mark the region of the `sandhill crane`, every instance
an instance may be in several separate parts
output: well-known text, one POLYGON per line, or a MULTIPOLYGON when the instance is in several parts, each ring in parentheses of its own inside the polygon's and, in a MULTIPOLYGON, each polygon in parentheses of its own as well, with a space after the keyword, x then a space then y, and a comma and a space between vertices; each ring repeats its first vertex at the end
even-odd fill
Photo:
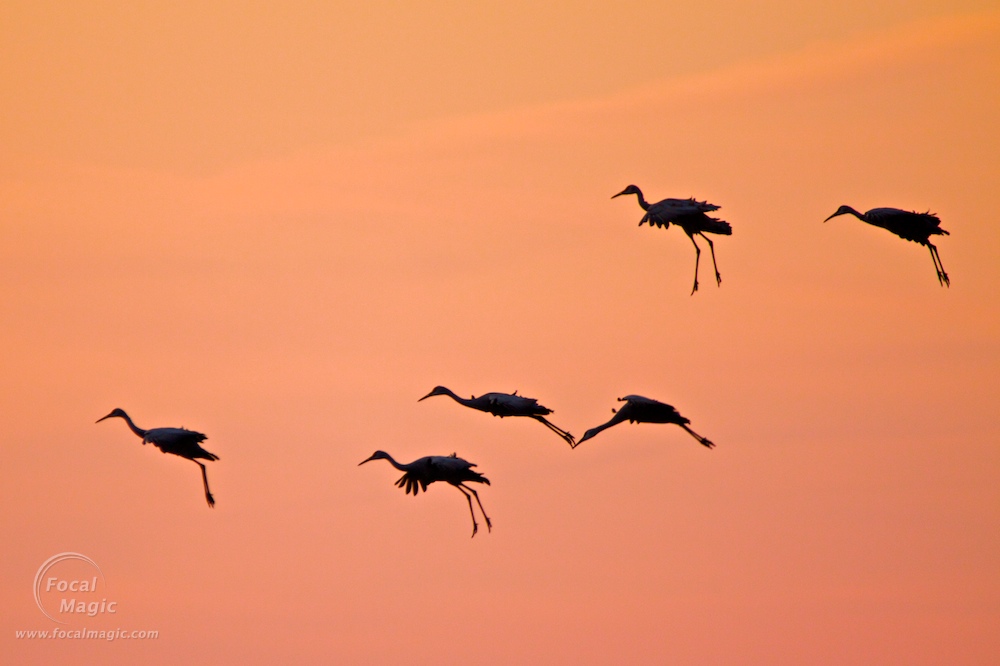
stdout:
POLYGON ((124 419, 130 429, 141 438, 143 445, 149 443, 154 445, 164 453, 170 453, 193 461, 201 468, 205 497, 210 507, 214 508, 215 501, 209 489, 205 465, 197 460, 199 458, 211 461, 219 460, 218 456, 207 451, 201 447, 200 443, 208 438, 204 434, 182 428, 157 428, 146 430, 137 427, 126 412, 119 408, 115 408, 112 412, 98 420, 97 423, 109 418, 118 417, 124 419))
POLYGON ((486 412, 501 418, 511 416, 528 417, 540 422, 558 435, 572 447, 576 446, 574 436, 551 423, 543 417, 554 412, 539 404, 536 399, 516 395, 516 391, 511 394, 495 392, 487 393, 477 397, 473 396, 469 399, 461 398, 449 389, 442 386, 437 386, 429 393, 418 400, 418 402, 433 396, 446 395, 463 405, 475 409, 486 412))
POLYGON ((638 395, 628 395, 623 398, 618 398, 619 402, 627 403, 617 410, 611 409, 616 414, 607 422, 588 430, 580 440, 579 444, 594 437, 602 431, 626 420, 632 423, 657 423, 676 424, 680 426, 700 443, 709 448, 713 448, 715 444, 696 433, 688 427, 689 419, 681 416, 673 406, 638 395))
POLYGON ((885 229, 902 238, 928 247, 934 263, 940 285, 950 287, 950 280, 943 267, 936 246, 929 241, 931 235, 951 235, 940 227, 940 218, 929 212, 921 213, 888 207, 872 209, 863 214, 849 206, 842 204, 834 214, 826 218, 825 222, 839 215, 850 214, 867 223, 885 229))
POLYGON ((394 484, 415 496, 422 490, 426 491, 428 485, 441 480, 455 487, 465 496, 468 502, 473 523, 473 538, 478 530, 470 494, 474 496, 486 522, 489 531, 491 531, 491 522, 484 510, 476 490, 466 485, 465 482, 475 482, 490 485, 490 481, 479 473, 470 469, 476 465, 460 458, 454 453, 450 456, 429 456, 420 458, 408 464, 399 463, 389 454, 378 449, 368 458, 360 463, 359 466, 373 460, 384 459, 405 474, 394 484))
POLYGON ((639 227, 645 223, 666 229, 672 223, 681 227, 691 240, 696 250, 696 264, 692 296, 698 289, 698 269, 700 257, 700 249, 693 236, 700 235, 710 246, 717 285, 721 285, 721 276, 717 268, 713 242, 703 232, 725 235, 732 235, 732 229, 729 223, 709 216, 705 213, 718 210, 719 206, 704 201, 700 202, 693 198, 683 199, 668 198, 652 204, 646 202, 639 187, 632 184, 611 198, 631 194, 637 195, 639 204, 646 212, 639 223, 639 227))

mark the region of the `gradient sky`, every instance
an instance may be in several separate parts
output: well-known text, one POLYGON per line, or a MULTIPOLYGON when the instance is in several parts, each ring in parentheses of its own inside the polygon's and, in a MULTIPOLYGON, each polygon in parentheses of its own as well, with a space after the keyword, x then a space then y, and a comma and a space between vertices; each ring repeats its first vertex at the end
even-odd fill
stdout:
POLYGON ((665 3, 298 3, 6 3, 0 10, 0 346, 0 402, 5 430, 0 481, 2 652, 14 663, 429 663, 996 664, 1000 658, 1000 428, 995 409, 1000 393, 1000 2, 737 2, 714 0, 682 6, 665 3), (85 623, 89 629, 158 629, 156 641, 17 641, 13 631, 52 628, 32 599, 32 580, 43 561, 68 550, 99 562, 119 613, 85 623), (610 417, 617 396, 635 392, 670 403, 719 446, 710 452, 674 426, 620 425, 573 451, 538 423, 494 419, 440 398, 416 402, 438 383, 465 395, 518 390, 555 410, 551 420, 577 435, 610 417), (714 286, 706 252, 700 292, 689 297, 695 253, 681 231, 635 227, 642 214, 633 197, 609 199, 631 182, 651 199, 693 196, 719 204, 735 233, 715 242, 723 286, 714 286), (457 451, 493 481, 479 493, 495 528, 470 540, 467 506, 457 491, 437 485, 414 500, 392 485, 399 474, 382 461, 356 467, 377 448, 404 460, 457 451), (953 286, 939 288, 927 250, 846 216, 822 223, 840 205, 933 210, 951 235, 936 242, 953 286), (117 420, 93 424, 114 407, 125 408, 141 427, 184 426, 207 433, 215 511, 206 508, 195 465, 144 446, 117 420))

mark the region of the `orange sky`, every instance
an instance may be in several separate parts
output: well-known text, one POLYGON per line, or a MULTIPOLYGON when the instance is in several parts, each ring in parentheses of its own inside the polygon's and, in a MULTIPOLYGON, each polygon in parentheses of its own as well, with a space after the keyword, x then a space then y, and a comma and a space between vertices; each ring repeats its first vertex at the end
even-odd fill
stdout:
POLYGON ((8 547, 0 560, 2 651, 15 663, 385 663, 820 663, 995 664, 1000 656, 1000 509, 997 399, 1000 395, 1000 219, 993 204, 1000 169, 1000 4, 993 2, 762 3, 752 9, 720 0, 695 6, 458 4, 321 6, 152 5, 8 3, 0 12, 0 290, 0 396, 6 429, 0 491, 8 547), (98 562, 120 612, 85 623, 91 628, 157 629, 156 641, 16 640, 14 630, 52 628, 32 599, 32 577, 46 559, 68 550, 98 562), (718 447, 708 452, 675 426, 620 425, 573 451, 536 423, 493 419, 440 398, 416 402, 438 383, 465 395, 517 390, 556 410, 551 420, 577 435, 608 418, 616 397, 634 392, 672 403, 718 447), (609 198, 633 182, 651 199, 694 196, 717 203, 735 233, 715 243, 723 285, 715 288, 706 251, 699 294, 688 296, 695 254, 681 231, 635 227, 642 214, 633 198, 609 198), (398 474, 382 462, 356 467, 377 448, 404 460, 457 451, 493 481, 480 495, 495 529, 470 540, 467 507, 457 492, 437 485, 414 500, 392 486, 398 474), (939 288, 926 250, 848 217, 821 222, 841 204, 933 210, 951 234, 936 242, 953 287, 939 288), (114 407, 124 407, 141 427, 184 426, 206 432, 216 510, 206 508, 194 465, 144 446, 117 420, 93 424, 114 407))

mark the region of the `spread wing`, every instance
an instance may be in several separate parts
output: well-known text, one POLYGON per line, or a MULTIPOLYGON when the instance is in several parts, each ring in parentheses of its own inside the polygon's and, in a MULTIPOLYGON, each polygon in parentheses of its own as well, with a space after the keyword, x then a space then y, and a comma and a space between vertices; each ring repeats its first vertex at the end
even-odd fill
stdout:
POLYGON ((719 209, 719 206, 703 201, 698 201, 694 198, 684 199, 678 199, 668 198, 651 205, 639 225, 646 221, 658 227, 667 227, 671 223, 681 218, 692 216, 699 216, 719 209))
POLYGON ((492 393, 487 394, 492 413, 499 415, 510 415, 547 414, 552 412, 539 404, 536 399, 504 393, 492 393))

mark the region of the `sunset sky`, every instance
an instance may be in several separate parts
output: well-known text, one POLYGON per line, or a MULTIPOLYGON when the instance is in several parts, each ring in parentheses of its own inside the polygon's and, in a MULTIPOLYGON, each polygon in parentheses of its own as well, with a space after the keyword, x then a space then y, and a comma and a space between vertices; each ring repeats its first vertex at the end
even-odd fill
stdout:
POLYGON ((6 2, 0 8, 0 403, 2 413, 0 621, 5 664, 359 663, 1000 664, 1000 2, 905 1, 507 2, 210 3, 6 2), (157 630, 157 640, 29 640, 14 632, 56 628, 35 603, 31 585, 41 564, 63 551, 83 554, 101 566, 100 597, 118 602, 115 615, 71 620, 63 628, 157 630), (555 410, 550 420, 577 435, 609 418, 619 396, 636 393, 672 404, 718 447, 708 451, 674 425, 620 425, 573 450, 536 422, 478 414, 442 397, 416 402, 438 384, 465 396, 516 390, 555 410), (721 286, 704 251, 699 292, 690 296, 695 251, 681 230, 640 228, 635 197, 610 198, 632 182, 651 200, 693 196, 718 204, 734 235, 715 239, 721 286), (471 539, 466 500, 442 483, 413 499, 392 485, 400 473, 381 460, 357 467, 378 448, 402 461, 457 452, 492 481, 479 494, 494 526, 471 539), (939 287, 927 249, 847 216, 822 222, 841 205, 932 210, 951 234, 935 238, 952 287, 939 287), (206 433, 215 510, 206 506, 196 465, 142 444, 119 419, 93 423, 119 406, 142 427, 183 426, 206 433))

